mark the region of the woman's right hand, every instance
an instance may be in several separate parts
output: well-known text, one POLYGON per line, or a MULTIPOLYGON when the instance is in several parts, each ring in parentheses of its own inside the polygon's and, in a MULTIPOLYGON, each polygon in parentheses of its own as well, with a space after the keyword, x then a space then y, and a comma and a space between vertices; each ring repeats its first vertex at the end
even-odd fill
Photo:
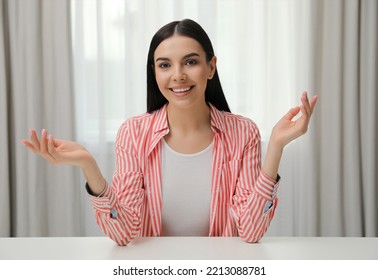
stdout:
POLYGON ((75 142, 59 139, 55 139, 50 135, 48 133, 46 129, 43 129, 39 140, 35 129, 29 130, 30 136, 30 140, 22 140, 21 142, 28 148, 45 159, 51 164, 64 164, 77 166, 81 168, 93 195, 98 195, 102 193, 106 185, 106 182, 95 160, 89 152, 81 145, 75 142))
POLYGON ((25 139, 21 141, 26 147, 35 153, 47 160, 51 164, 64 164, 77 166, 82 167, 86 166, 86 162, 90 161, 93 159, 90 153, 81 145, 75 142, 64 140, 59 139, 55 139, 50 135, 48 133, 46 129, 43 129, 39 140, 35 130, 33 128, 29 131, 30 135, 30 140, 25 140, 25 139))

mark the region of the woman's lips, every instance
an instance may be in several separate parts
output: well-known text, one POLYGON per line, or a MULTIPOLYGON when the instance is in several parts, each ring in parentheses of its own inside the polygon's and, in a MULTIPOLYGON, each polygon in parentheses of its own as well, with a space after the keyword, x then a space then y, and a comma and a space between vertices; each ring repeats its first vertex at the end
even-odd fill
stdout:
POLYGON ((175 95, 181 97, 187 95, 191 90, 194 86, 184 86, 186 87, 182 87, 170 88, 170 91, 175 95))

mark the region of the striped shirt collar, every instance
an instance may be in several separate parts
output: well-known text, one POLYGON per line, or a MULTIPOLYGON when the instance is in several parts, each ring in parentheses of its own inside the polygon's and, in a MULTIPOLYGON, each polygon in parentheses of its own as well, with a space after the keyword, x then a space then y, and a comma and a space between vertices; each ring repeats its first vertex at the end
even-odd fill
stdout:
MULTIPOLYGON (((165 131, 167 134, 169 131, 168 121, 167 114, 167 105, 169 104, 166 104, 152 114, 156 114, 156 119, 155 126, 153 130, 160 135, 160 132, 165 131)), ((224 115, 214 106, 210 103, 208 103, 210 107, 211 127, 215 134, 219 132, 224 131, 224 115)))

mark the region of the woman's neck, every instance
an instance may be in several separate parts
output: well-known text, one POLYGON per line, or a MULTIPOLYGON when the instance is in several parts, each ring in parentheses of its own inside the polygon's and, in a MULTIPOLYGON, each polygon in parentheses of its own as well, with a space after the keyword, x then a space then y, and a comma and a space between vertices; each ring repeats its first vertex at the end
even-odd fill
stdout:
POLYGON ((179 131, 183 133, 188 133, 205 129, 208 129, 210 126, 210 110, 209 106, 204 102, 203 105, 191 108, 185 109, 174 107, 172 107, 168 104, 167 110, 169 127, 171 131, 174 130, 179 131))

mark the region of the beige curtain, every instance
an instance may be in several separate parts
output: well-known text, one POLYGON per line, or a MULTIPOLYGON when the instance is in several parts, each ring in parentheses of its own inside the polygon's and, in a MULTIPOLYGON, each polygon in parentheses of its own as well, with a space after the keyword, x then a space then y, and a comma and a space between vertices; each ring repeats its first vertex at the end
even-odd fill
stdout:
POLYGON ((320 96, 308 135, 287 147, 281 167, 283 179, 280 192, 280 207, 270 230, 271 235, 328 236, 378 236, 378 190, 377 186, 378 162, 378 122, 377 108, 378 102, 377 90, 378 70, 377 46, 378 26, 378 13, 377 2, 373 0, 320 0, 318 1, 291 1, 297 4, 294 10, 299 16, 293 20, 295 25, 300 27, 296 34, 295 45, 299 46, 296 58, 296 78, 295 83, 298 88, 310 88, 320 96))
POLYGON ((9 173, 9 164, 10 160, 9 149, 9 144, 7 134, 8 119, 7 112, 7 108, 9 97, 7 88, 9 84, 6 79, 7 58, 6 42, 4 33, 5 25, 3 6, 1 3, 0 8, 0 58, 0 156, 0 227, 0 237, 6 236, 10 236, 11 232, 10 203, 10 187, 11 185, 9 173))
POLYGON ((317 49, 315 53, 316 57, 320 58, 314 69, 317 91, 326 97, 322 98, 319 108, 314 137, 318 142, 316 157, 317 171, 316 181, 318 186, 316 196, 319 201, 317 205, 320 210, 317 215, 318 225, 317 233, 321 235, 360 236, 377 236, 378 232, 378 191, 377 187, 378 171, 378 153, 377 149, 378 117, 377 111, 378 99, 377 95, 378 61, 377 55, 378 15, 378 8, 377 1, 368 0, 350 1, 321 1, 317 7, 317 24, 316 33, 317 49))
POLYGON ((57 137, 74 139, 74 111, 71 69, 70 4, 69 0, 52 1, 46 0, 2 0, 0 7, 1 11, 0 32, 0 95, 1 151, 0 164, 1 168, 0 201, 0 236, 58 236, 79 235, 81 231, 81 223, 80 188, 76 171, 68 167, 58 168, 46 165, 45 161, 26 150, 19 141, 28 137, 28 128, 36 128, 39 132, 43 128, 47 128, 57 137))

